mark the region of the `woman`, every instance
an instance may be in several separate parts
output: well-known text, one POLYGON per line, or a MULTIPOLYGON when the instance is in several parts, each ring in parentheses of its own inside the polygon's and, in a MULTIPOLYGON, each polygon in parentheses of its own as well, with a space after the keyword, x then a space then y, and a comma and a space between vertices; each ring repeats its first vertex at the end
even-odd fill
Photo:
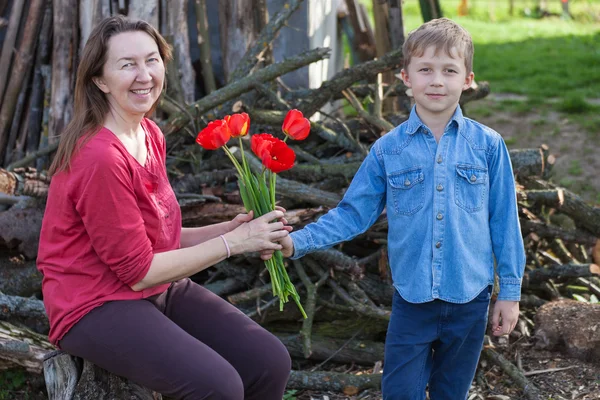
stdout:
POLYGON ((43 287, 44 301, 50 322, 49 340, 67 352, 156 391, 177 399, 281 399, 290 371, 290 357, 281 342, 230 304, 187 278, 235 254, 259 250, 265 258, 282 247, 276 242, 289 234, 280 209, 253 220, 251 214, 240 214, 230 222, 199 228, 182 228, 180 210, 167 178, 165 165, 166 149, 164 137, 156 124, 146 118, 155 108, 164 85, 166 64, 172 56, 168 44, 152 26, 142 21, 129 21, 121 16, 104 19, 94 30, 85 47, 77 74, 74 117, 63 133, 58 151, 49 172, 53 175, 42 227, 37 265, 44 276, 43 287))

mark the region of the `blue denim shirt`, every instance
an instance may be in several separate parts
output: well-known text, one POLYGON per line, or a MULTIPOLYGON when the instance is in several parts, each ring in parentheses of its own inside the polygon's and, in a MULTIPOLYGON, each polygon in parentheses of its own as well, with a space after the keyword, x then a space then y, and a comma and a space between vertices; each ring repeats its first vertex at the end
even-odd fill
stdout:
POLYGON ((405 300, 415 304, 439 299, 454 303, 465 303, 473 299, 487 286, 494 283, 494 257, 496 258, 500 289, 498 300, 520 301, 521 283, 526 259, 518 218, 515 183, 508 151, 500 135, 491 129, 464 116, 458 106, 438 144, 426 125, 422 122, 413 107, 409 119, 375 142, 338 206, 301 230, 291 234, 295 250, 293 258, 299 258, 310 252, 327 248, 351 239, 364 232, 374 223, 386 207, 388 222, 388 252, 394 286, 405 300))

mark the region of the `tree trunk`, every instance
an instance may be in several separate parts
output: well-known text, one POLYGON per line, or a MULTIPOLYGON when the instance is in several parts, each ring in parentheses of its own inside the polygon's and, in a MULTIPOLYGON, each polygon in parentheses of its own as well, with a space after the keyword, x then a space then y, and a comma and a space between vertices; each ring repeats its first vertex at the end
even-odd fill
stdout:
POLYGON ((7 31, 3 41, 2 51, 0 55, 0 104, 3 104, 4 92, 7 85, 13 55, 16 51, 16 41, 18 32, 21 25, 21 18, 25 3, 24 1, 13 1, 13 3, 7 31))
POLYGON ((163 399, 161 395, 128 380, 110 373, 86 360, 72 356, 62 351, 53 351, 45 356, 43 362, 43 368, 49 400, 108 400, 117 399, 140 400, 156 400, 163 399))
POLYGON ((169 31, 174 49, 173 55, 177 71, 170 71, 176 73, 182 89, 183 100, 188 104, 192 103, 195 98, 194 94, 195 88, 195 74, 191 62, 187 20, 187 0, 173 0, 169 2, 167 11, 168 17, 169 31))
POLYGON ((80 0, 79 7, 79 20, 81 36, 80 43, 80 53, 81 53, 93 28, 103 19, 111 15, 110 6, 110 0, 80 0))
POLYGON ((129 0, 128 18, 137 19, 145 21, 149 23, 158 30, 159 28, 159 5, 158 0, 129 0))
POLYGON ((54 0, 53 28, 52 81, 52 90, 50 108, 49 137, 49 143, 58 142, 58 137, 71 119, 73 111, 73 96, 74 82, 72 78, 76 68, 77 50, 77 24, 77 9, 71 0, 54 0))
POLYGON ((17 103, 18 95, 24 82, 28 70, 33 61, 35 53, 34 49, 38 38, 38 34, 44 9, 45 0, 32 0, 30 6, 25 24, 25 28, 19 50, 16 54, 12 69, 12 77, 9 82, 4 96, 2 102, 2 107, 0 113, 0 165, 4 164, 3 163, 5 148, 8 138, 10 127, 14 114, 17 103))
POLYGON ((229 83, 230 76, 244 56, 249 46, 253 44, 260 32, 257 22, 255 18, 255 13, 258 8, 257 0, 230 0, 219 2, 219 26, 221 41, 221 51, 223 62, 223 66, 226 79, 229 83))

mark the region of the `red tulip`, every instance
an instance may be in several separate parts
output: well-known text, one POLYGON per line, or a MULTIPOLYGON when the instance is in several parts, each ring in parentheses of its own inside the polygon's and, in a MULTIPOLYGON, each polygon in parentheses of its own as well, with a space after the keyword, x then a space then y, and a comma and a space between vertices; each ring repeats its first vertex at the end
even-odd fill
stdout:
POLYGON ((296 109, 293 109, 288 112, 284 120, 282 127, 283 132, 288 136, 295 140, 303 140, 307 137, 310 132, 310 121, 306 118, 304 118, 302 112, 296 109))
POLYGON ((270 146, 266 147, 262 155, 262 162, 265 167, 274 173, 278 173, 292 168, 295 160, 295 153, 286 143, 278 139, 277 141, 272 143, 270 146))
POLYGON ((235 138, 236 137, 244 136, 248 134, 250 123, 250 119, 247 113, 236 113, 238 114, 229 115, 224 118, 231 132, 231 136, 235 138))
POLYGON ((268 148, 272 146, 272 144, 280 140, 267 133, 263 133, 261 134, 255 134, 251 136, 251 150, 262 160, 263 155, 264 151, 268 150, 268 148))
POLYGON ((195 141, 207 150, 215 150, 221 147, 227 143, 231 136, 231 133, 227 123, 223 120, 216 120, 210 122, 207 127, 200 131, 195 141))

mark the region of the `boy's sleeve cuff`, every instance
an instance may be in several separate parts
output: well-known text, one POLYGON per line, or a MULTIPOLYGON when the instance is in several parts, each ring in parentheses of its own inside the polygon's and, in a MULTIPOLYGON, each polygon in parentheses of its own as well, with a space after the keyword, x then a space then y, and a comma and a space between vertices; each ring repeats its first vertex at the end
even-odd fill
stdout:
POLYGON ((314 247, 313 243, 312 238, 308 232, 304 229, 299 231, 290 233, 290 236, 293 242, 294 246, 294 252, 290 259, 298 259, 309 253, 312 248, 314 247))
POLYGON ((520 301, 521 295, 521 279, 507 279, 506 281, 500 280, 499 288, 499 292, 497 300, 512 301, 520 301))

